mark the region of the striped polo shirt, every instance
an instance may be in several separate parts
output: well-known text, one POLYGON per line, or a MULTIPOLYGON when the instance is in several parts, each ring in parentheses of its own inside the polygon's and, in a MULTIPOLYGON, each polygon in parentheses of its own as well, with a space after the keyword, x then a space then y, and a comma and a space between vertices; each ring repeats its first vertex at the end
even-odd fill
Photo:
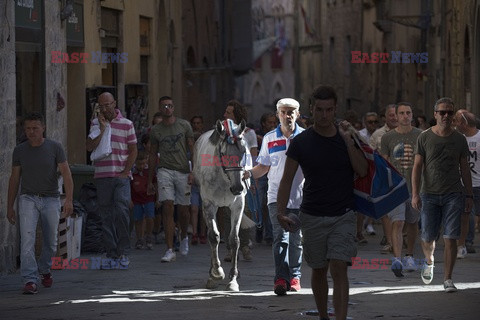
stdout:
MULTIPOLYGON (((94 162, 95 169, 94 178, 100 178, 117 177, 124 170, 127 160, 129 152, 128 151, 128 145, 137 143, 134 127, 132 122, 122 116, 120 110, 115 109, 117 116, 110 122, 111 130, 111 141, 112 153, 108 156, 100 160, 94 162)), ((91 132, 93 125, 90 130, 91 132)))

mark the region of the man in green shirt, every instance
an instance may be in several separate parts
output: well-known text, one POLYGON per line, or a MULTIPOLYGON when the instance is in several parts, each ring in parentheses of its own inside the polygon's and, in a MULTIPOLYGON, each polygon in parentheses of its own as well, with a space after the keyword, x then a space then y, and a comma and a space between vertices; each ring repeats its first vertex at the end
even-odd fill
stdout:
POLYGON ((421 211, 421 228, 422 248, 425 256, 426 262, 421 272, 422 281, 426 284, 432 283, 433 277, 435 241, 440 232, 441 225, 444 224, 443 236, 445 245, 444 254, 444 286, 445 292, 453 292, 458 291, 452 280, 452 274, 457 252, 456 240, 460 238, 460 222, 462 212, 471 212, 473 201, 473 195, 471 175, 468 161, 469 151, 465 137, 453 128, 452 122, 454 111, 454 104, 451 98, 441 98, 435 103, 434 114, 437 124, 421 133, 418 138, 415 153, 414 165, 412 175, 412 207, 421 211), (422 177, 422 187, 420 195, 420 181, 422 177), (463 193, 462 180, 465 190, 465 196, 463 193))

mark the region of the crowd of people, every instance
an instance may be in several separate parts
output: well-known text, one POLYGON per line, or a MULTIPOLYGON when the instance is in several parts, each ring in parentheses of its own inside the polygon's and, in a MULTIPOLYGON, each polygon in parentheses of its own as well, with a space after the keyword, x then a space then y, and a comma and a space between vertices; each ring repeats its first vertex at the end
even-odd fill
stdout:
MULTIPOLYGON (((368 242, 366 235, 376 234, 376 221, 355 211, 353 178, 367 175, 368 163, 353 136, 357 136, 387 159, 407 181, 410 199, 379 219, 384 234, 379 252, 392 255, 391 270, 396 277, 403 277, 404 273, 419 270, 422 281, 427 285, 433 281, 436 243, 443 235, 445 264, 443 280, 445 292, 457 291, 452 278, 455 261, 475 252, 473 241, 480 211, 480 160, 477 156, 480 151, 480 135, 476 116, 468 110, 456 109, 452 98, 441 98, 435 104, 430 125, 424 115, 415 115, 413 103, 401 102, 387 105, 381 112, 367 112, 359 119, 355 111, 347 110, 342 121, 337 118, 337 94, 331 86, 318 86, 311 95, 309 115, 301 115, 299 102, 291 98, 279 99, 273 112, 262 114, 259 129, 246 128, 243 139, 255 161, 252 169, 244 172, 243 178, 252 182, 246 197, 245 214, 256 222, 256 230, 240 229, 240 253, 247 262, 253 260, 252 244, 264 242, 272 246, 273 266, 273 292, 278 295, 301 290, 301 271, 303 259, 312 270, 311 286, 321 319, 327 319, 328 271, 334 282, 333 300, 337 319, 346 319, 349 290, 348 269, 357 253, 357 246, 368 242), (424 264, 419 266, 413 256, 419 232, 424 264)), ((103 92, 98 98, 98 114, 93 121, 86 145, 88 152, 102 148, 106 139, 111 151, 94 162, 98 204, 102 219, 103 244, 108 259, 102 260, 102 267, 108 269, 114 261, 125 268, 129 266, 128 250, 131 245, 131 229, 135 230, 135 249, 150 249, 164 240, 165 250, 161 262, 175 262, 178 252, 183 256, 189 255, 190 245, 207 244, 207 230, 202 218, 202 200, 192 172, 192 156, 194 143, 206 130, 202 116, 195 115, 189 121, 176 117, 174 100, 166 95, 159 99, 159 111, 154 115, 151 126, 138 139, 131 121, 123 117, 112 94, 103 92)), ((58 218, 72 214, 73 183, 67 160, 61 145, 44 137, 45 122, 41 114, 30 114, 23 120, 26 140, 14 149, 8 196, 8 220, 14 225, 19 220, 21 239, 21 273, 24 283, 24 294, 38 293, 39 279, 44 287, 52 286, 51 259, 56 249, 58 218), (36 222, 40 217, 44 231, 42 255, 37 263, 34 252, 36 222), (66 199, 61 213, 57 177, 57 168, 63 177, 66 199), (14 208, 16 198, 18 202, 18 215, 14 208)), ((246 107, 236 100, 227 101, 223 118, 238 124, 248 120, 246 107)), ((227 208, 220 208, 217 217, 222 239, 226 239, 230 233, 230 215, 227 208)), ((223 260, 231 261, 233 252, 226 241, 227 253, 223 260)))

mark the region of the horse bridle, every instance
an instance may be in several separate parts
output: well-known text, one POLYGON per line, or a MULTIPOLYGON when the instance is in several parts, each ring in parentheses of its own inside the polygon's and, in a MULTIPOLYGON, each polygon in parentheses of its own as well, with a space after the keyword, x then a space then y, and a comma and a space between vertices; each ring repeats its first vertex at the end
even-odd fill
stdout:
MULTIPOLYGON (((221 148, 221 144, 218 144, 218 146, 219 160, 221 164, 222 170, 229 181, 231 181, 229 176, 228 176, 227 172, 234 171, 243 171, 244 169, 244 167, 242 166, 226 167, 223 162, 222 158, 226 155, 222 153, 221 148)), ((240 162, 241 161, 237 162, 240 163, 240 162)))

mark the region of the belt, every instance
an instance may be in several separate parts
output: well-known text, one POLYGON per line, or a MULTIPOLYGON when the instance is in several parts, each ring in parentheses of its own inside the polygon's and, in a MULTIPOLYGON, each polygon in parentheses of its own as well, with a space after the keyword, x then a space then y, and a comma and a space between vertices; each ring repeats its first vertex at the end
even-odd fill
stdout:
POLYGON ((41 197, 41 198, 46 197, 56 197, 50 194, 42 193, 36 193, 28 192, 30 193, 25 193, 25 194, 30 196, 41 197))

